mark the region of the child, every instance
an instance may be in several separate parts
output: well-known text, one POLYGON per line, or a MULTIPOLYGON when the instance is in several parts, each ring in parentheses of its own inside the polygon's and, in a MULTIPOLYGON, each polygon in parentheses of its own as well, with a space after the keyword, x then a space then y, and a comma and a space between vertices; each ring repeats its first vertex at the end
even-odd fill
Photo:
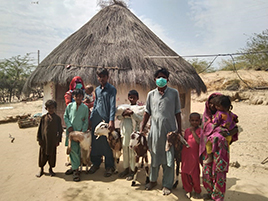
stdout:
POLYGON ((63 129, 62 130, 61 119, 56 113, 55 115, 55 110, 57 106, 57 103, 53 100, 48 100, 45 104, 45 108, 48 112, 48 113, 42 116, 40 122, 37 135, 37 140, 40 146, 39 155, 39 162, 40 172, 35 176, 40 177, 43 175, 44 171, 43 167, 44 167, 47 161, 48 161, 49 167, 49 172, 50 176, 54 176, 55 174, 52 169, 53 168, 55 167, 56 159, 56 149, 59 144, 61 141, 63 129))
POLYGON ((193 197, 197 199, 201 198, 200 176, 199 159, 199 151, 200 135, 201 129, 199 126, 201 122, 200 114, 196 113, 191 113, 189 119, 189 120, 191 127, 186 129, 185 132, 184 137, 188 144, 189 144, 189 148, 183 146, 181 157, 182 166, 181 167, 181 175, 183 187, 186 192, 186 195, 188 198, 193 197), (194 194, 192 194, 192 190, 194 190, 194 194))
MULTIPOLYGON (((221 95, 223 96, 218 96, 212 99, 212 102, 217 110, 212 121, 214 129, 215 128, 219 126, 225 128, 229 131, 236 127, 236 123, 238 123, 238 116, 230 111, 232 108, 231 101, 229 97, 230 96, 221 95)), ((212 144, 209 140, 206 144, 206 149, 208 154, 208 158, 203 162, 207 164, 211 162, 212 162, 212 144)), ((237 134, 236 132, 233 136, 229 134, 226 136, 224 136, 229 146, 234 138, 237 138, 237 134)))
POLYGON ((91 105, 92 108, 94 103, 94 98, 93 93, 92 93, 94 89, 92 85, 87 85, 85 88, 85 95, 83 103, 90 103, 91 105))
POLYGON ((95 173, 99 168, 102 161, 102 156, 105 156, 105 168, 106 170, 104 176, 109 178, 113 174, 114 170, 114 162, 113 153, 109 145, 105 136, 101 136, 97 140, 94 134, 95 128, 101 121, 109 122, 108 130, 112 131, 115 129, 114 122, 115 118, 116 106, 116 95, 117 91, 115 87, 108 82, 109 74, 108 70, 104 68, 97 69, 97 77, 100 84, 95 90, 95 98, 94 104, 90 118, 91 125, 92 129, 92 141, 91 160, 93 164, 88 172, 91 174, 95 173))
POLYGON ((83 102, 88 108, 89 110, 89 115, 88 126, 90 130, 91 128, 90 116, 91 114, 91 108, 93 108, 94 104, 95 96, 93 95, 93 91, 94 89, 92 85, 87 85, 85 88, 85 94, 83 102))
MULTIPOLYGON (((124 110, 122 114, 118 116, 117 115, 117 119, 121 121, 120 123, 120 127, 121 133, 123 137, 123 143, 122 141, 123 147, 123 166, 125 170, 118 175, 122 178, 128 175, 127 180, 132 180, 134 175, 135 165, 135 155, 133 149, 129 149, 130 136, 133 131, 139 131, 140 122, 142 121, 142 116, 139 115, 135 113, 130 109, 129 108, 125 110, 124 110), (136 121, 135 125, 133 125, 132 117, 136 121), (135 128, 132 127, 135 126, 135 128)), ((128 100, 130 101, 130 105, 137 105, 137 102, 139 98, 139 93, 135 90, 130 90, 128 94, 128 100)))
MULTIPOLYGON (((74 89, 72 93, 75 101, 76 102, 72 102, 67 105, 64 115, 64 119, 66 126, 66 138, 65 145, 68 146, 68 140, 69 140, 68 136, 71 131, 79 131, 86 132, 88 128, 88 116, 89 112, 88 107, 84 104, 82 102, 82 98, 83 100, 84 93, 82 89, 74 89)), ((67 175, 73 174, 73 181, 77 181, 76 182, 80 181, 80 178, 78 170, 80 163, 80 149, 79 142, 71 141, 71 150, 72 150, 70 154, 71 164, 72 168, 68 170, 64 173, 67 175)))

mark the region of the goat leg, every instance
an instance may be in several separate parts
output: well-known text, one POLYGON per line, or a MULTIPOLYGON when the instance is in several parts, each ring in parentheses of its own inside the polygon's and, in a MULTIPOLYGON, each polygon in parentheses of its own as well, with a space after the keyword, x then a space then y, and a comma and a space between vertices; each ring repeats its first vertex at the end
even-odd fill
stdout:
POLYGON ((147 154, 143 157, 145 160, 145 167, 146 179, 145 183, 148 184, 150 182, 149 177, 149 169, 148 162, 148 158, 147 154))
POLYGON ((175 181, 173 185, 173 189, 174 189, 178 186, 179 180, 178 179, 179 175, 180 161, 177 160, 179 159, 175 159, 176 161, 176 172, 175 181))
POLYGON ((114 150, 112 150, 114 159, 114 169, 115 167, 114 173, 117 174, 118 172, 117 165, 119 162, 119 158, 117 158, 116 151, 114 150))
POLYGON ((138 163, 136 163, 135 166, 134 174, 133 179, 131 185, 131 186, 135 186, 136 184, 137 177, 138 169, 138 163))
POLYGON ((71 140, 72 140, 70 135, 69 134, 68 145, 66 152, 68 156, 71 152, 71 140))
POLYGON ((139 167, 143 168, 144 166, 144 157, 142 157, 141 162, 141 166, 139 167))
POLYGON ((136 161, 135 166, 135 167, 133 179, 131 185, 131 186, 135 186, 136 184, 138 170, 139 160, 139 156, 136 155, 135 158, 135 163, 136 161))

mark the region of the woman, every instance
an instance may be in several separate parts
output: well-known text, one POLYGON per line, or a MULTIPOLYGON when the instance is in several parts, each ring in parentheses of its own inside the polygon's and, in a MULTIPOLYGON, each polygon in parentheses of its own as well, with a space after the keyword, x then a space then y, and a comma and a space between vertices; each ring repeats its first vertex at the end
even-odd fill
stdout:
MULTIPOLYGON (((212 142, 212 147, 213 161, 207 164, 203 164, 203 185, 206 190, 209 193, 204 196, 204 199, 212 199, 218 201, 224 201, 224 196, 226 189, 226 173, 228 172, 229 164, 229 149, 228 144, 224 136, 229 131, 221 127, 217 127, 213 129, 213 125, 212 120, 213 116, 217 111, 214 105, 211 101, 214 97, 223 95, 219 93, 212 93, 209 97, 205 104, 205 110, 203 115, 202 124, 203 126, 200 138, 199 155, 200 155, 201 163, 207 159, 208 155, 206 151, 206 147, 205 146, 208 140, 212 142)), ((237 126, 234 129, 230 131, 231 135, 238 132, 237 126)), ((234 138, 233 141, 238 140, 234 138)))
POLYGON ((65 100, 66 106, 71 102, 74 102, 72 95, 73 90, 76 89, 82 89, 84 91, 85 89, 83 81, 81 77, 79 76, 75 76, 72 80, 69 86, 69 90, 66 92, 64 96, 65 100))

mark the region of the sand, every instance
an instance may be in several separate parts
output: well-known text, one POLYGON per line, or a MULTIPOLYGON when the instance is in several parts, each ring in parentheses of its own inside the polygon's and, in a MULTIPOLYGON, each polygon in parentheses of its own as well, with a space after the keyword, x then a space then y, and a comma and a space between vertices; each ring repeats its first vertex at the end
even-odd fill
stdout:
MULTIPOLYGON (((38 155, 39 147, 36 140, 37 127, 20 129, 17 123, 0 124, 1 133, 0 138, 1 143, 0 150, 1 155, 0 172, 1 181, 0 184, 1 193, 0 200, 18 200, 23 201, 36 200, 67 200, 114 200, 118 201, 123 200, 173 200, 179 200, 184 201, 189 200, 184 195, 181 183, 181 179, 177 189, 173 190, 171 195, 167 196, 162 196, 161 185, 162 173, 160 173, 157 187, 151 191, 144 191, 145 179, 145 175, 144 170, 140 169, 137 186, 131 188, 131 182, 113 175, 109 178, 103 177, 104 171, 104 163, 96 173, 92 175, 82 172, 81 177, 81 181, 77 183, 72 181, 72 176, 68 176, 63 173, 67 170, 65 163, 67 159, 65 145, 61 143, 57 151, 57 163, 55 169, 56 176, 52 177, 48 176, 48 165, 45 166, 45 175, 38 179, 35 175, 39 170, 38 165, 38 155), (10 133, 16 139, 11 143, 10 133)), ((234 167, 230 167, 227 176, 227 188, 225 200, 236 201, 268 201, 268 162, 262 165, 261 162, 268 157, 268 105, 250 105, 244 102, 233 102, 234 107, 233 112, 239 116, 239 124, 243 130, 240 134, 238 141, 231 145, 231 163, 236 162, 241 166, 238 168, 234 167)), ((0 109, 0 119, 8 115, 19 115, 25 113, 35 114, 41 111, 42 100, 37 101, 0 105, 0 107, 14 107, 7 109, 0 109)), ((192 99, 192 111, 203 113, 204 107, 204 102, 198 102, 192 99)), ((122 157, 119 166, 119 171, 123 171, 122 162, 122 157)), ((202 194, 206 192, 202 185, 202 194)))

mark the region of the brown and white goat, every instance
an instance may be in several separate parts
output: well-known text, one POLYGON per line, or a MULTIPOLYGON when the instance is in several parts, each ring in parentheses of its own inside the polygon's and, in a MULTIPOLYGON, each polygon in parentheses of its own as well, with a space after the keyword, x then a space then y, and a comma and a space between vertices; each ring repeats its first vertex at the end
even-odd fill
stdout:
POLYGON ((81 156, 81 160, 80 171, 82 171, 83 164, 84 165, 86 165, 86 172, 88 172, 88 167, 89 167, 91 163, 90 160, 91 144, 92 140, 91 132, 90 130, 86 132, 74 131, 70 132, 69 134, 69 138, 67 150, 67 154, 70 154, 71 152, 71 142, 72 140, 78 142, 79 142, 80 146, 81 156))
POLYGON ((136 184, 137 175, 138 169, 139 159, 142 158, 142 161, 145 160, 145 164, 146 179, 145 184, 149 183, 149 174, 148 159, 147 150, 148 152, 148 147, 147 140, 145 136, 140 134, 140 132, 136 131, 131 134, 129 146, 134 151, 135 155, 135 164, 134 177, 131 186, 135 186, 136 184))
POLYGON ((121 154, 122 146, 122 141, 119 128, 116 128, 114 131, 110 132, 108 128, 108 123, 100 122, 96 127, 94 133, 94 135, 98 136, 96 139, 101 136, 106 136, 111 149, 112 149, 113 155, 115 162, 115 169, 114 173, 118 173, 117 165, 118 165, 121 154))
POLYGON ((176 164, 176 172, 175 181, 173 185, 173 188, 176 188, 178 184, 178 180, 180 164, 181 160, 181 152, 184 144, 187 147, 189 147, 188 143, 186 141, 181 134, 180 134, 176 131, 172 131, 167 134, 166 149, 167 152, 171 147, 172 145, 174 148, 174 157, 176 164))

